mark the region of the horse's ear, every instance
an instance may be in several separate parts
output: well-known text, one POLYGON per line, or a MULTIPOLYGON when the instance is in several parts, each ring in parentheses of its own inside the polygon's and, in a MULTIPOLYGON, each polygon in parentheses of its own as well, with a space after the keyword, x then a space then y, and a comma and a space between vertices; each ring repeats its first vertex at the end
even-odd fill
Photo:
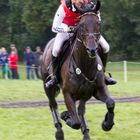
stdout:
POLYGON ((99 11, 100 7, 101 7, 101 3, 100 0, 97 0, 96 6, 95 10, 98 11, 99 11))

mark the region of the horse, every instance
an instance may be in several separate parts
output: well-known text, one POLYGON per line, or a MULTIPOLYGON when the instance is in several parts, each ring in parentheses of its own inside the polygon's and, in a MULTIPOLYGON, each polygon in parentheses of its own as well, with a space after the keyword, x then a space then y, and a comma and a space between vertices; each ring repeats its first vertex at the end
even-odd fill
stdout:
POLYGON ((54 123, 56 128, 56 132, 55 134, 56 140, 64 140, 64 133, 62 127, 61 119, 65 121, 68 126, 74 129, 81 129, 83 136, 83 140, 90 140, 89 130, 87 122, 85 116, 85 110, 86 110, 85 106, 87 101, 92 97, 94 97, 99 100, 105 103, 107 108, 107 112, 104 119, 102 123, 102 128, 105 132, 111 130, 114 124, 114 115, 115 101, 110 97, 108 89, 105 83, 104 76, 103 65, 100 57, 98 51, 98 40, 100 36, 100 23, 96 12, 91 11, 85 13, 80 16, 80 22, 76 32, 76 36, 74 40, 70 46, 70 52, 61 66, 59 76, 60 74, 59 86, 61 87, 64 98, 64 101, 68 111, 63 112, 59 116, 58 110, 58 106, 56 101, 56 97, 58 93, 58 84, 48 89, 44 86, 47 80, 52 71, 51 68, 51 53, 54 41, 54 38, 48 43, 45 49, 42 57, 41 66, 41 71, 43 82, 44 88, 47 96, 49 100, 49 106, 52 113, 54 123), (76 102, 79 101, 78 107, 76 107, 76 102))

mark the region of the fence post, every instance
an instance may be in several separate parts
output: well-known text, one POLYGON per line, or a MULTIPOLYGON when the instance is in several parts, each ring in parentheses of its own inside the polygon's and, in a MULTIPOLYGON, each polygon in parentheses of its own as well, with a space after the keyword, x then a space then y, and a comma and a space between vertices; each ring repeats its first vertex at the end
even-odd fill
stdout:
POLYGON ((127 61, 123 61, 124 69, 124 81, 125 83, 128 82, 127 73, 127 61))

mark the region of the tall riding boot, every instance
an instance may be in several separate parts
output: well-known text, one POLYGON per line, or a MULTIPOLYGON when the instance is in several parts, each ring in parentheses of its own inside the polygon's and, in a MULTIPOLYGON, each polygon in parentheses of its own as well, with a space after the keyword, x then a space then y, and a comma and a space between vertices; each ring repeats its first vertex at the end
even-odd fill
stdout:
POLYGON ((59 57, 54 57, 52 54, 52 66, 53 74, 50 80, 45 84, 46 86, 46 88, 50 88, 56 84, 58 83, 57 75, 58 75, 59 61, 59 57))
MULTIPOLYGON (((105 81, 106 85, 113 85, 117 83, 118 82, 111 77, 109 77, 105 76, 105 81)), ((108 56, 108 53, 104 53, 104 55, 103 53, 101 58, 104 68, 104 73, 106 69, 107 60, 108 56)))

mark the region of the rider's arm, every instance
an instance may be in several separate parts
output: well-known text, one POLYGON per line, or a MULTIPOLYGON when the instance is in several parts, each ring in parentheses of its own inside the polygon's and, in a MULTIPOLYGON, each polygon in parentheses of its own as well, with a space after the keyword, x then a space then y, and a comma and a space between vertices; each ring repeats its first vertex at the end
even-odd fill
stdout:
POLYGON ((63 32, 68 32, 66 31, 68 27, 67 25, 63 23, 63 20, 65 16, 65 12, 62 5, 60 5, 55 15, 53 22, 52 31, 57 33, 60 32, 60 33, 63 32))

